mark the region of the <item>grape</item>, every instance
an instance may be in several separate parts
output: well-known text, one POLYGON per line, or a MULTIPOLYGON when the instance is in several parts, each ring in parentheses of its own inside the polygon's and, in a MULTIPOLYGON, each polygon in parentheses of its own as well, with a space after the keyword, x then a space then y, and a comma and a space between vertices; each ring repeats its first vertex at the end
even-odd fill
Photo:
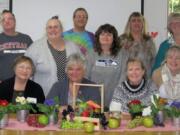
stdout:
POLYGON ((138 126, 142 125, 143 117, 139 116, 136 117, 127 124, 127 127, 130 128, 134 128, 138 126))
POLYGON ((63 129, 82 129, 83 127, 83 123, 82 122, 77 120, 72 122, 70 121, 64 120, 63 122, 62 120, 61 127, 63 129))

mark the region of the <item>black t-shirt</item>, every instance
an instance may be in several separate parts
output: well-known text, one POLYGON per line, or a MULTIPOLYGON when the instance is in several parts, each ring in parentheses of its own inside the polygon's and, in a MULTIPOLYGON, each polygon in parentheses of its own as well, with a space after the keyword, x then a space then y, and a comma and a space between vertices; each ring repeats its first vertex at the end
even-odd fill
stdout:
POLYGON ((26 50, 30 45, 33 41, 32 40, 29 36, 25 34, 19 33, 18 34, 14 36, 10 36, 6 35, 3 33, 1 33, 0 36, 0 80, 4 80, 13 76, 13 71, 12 66, 16 57, 19 56, 24 55, 24 54, 26 50))

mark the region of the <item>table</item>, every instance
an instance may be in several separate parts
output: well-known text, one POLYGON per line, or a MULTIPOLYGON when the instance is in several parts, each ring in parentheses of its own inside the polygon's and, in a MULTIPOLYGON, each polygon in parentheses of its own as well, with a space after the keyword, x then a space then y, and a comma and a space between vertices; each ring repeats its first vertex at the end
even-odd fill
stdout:
MULTIPOLYGON (((128 131, 120 132, 114 131, 116 132, 110 131, 106 131, 108 130, 102 131, 95 131, 94 133, 90 134, 83 132, 85 131, 75 130, 71 130, 55 131, 26 131, 21 129, 13 130, 4 129, 0 129, 0 135, 180 135, 180 130, 176 131, 171 131, 167 132, 161 131, 154 132, 156 131, 149 131, 145 132, 141 131, 128 131)), ((129 119, 129 116, 124 114, 123 119, 129 119)), ((10 118, 15 118, 15 115, 11 115, 10 118)))
MULTIPOLYGON (((89 135, 91 134, 86 133, 82 131, 27 131, 19 130, 15 131, 11 130, 6 130, 2 129, 4 130, 0 130, 0 135, 89 135)), ((175 131, 173 132, 94 132, 93 134, 90 135, 176 135, 180 135, 180 131, 175 131)))

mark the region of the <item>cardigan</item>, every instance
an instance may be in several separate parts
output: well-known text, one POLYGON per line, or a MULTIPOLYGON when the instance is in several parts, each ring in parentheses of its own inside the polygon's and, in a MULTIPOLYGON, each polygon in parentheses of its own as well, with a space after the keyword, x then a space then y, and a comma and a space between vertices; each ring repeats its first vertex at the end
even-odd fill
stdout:
MULTIPOLYGON (((38 84, 32 81, 33 80, 28 80, 26 86, 25 85, 24 96, 25 98, 30 97, 35 98, 37 99, 37 103, 43 103, 45 99, 45 98, 42 87, 38 84)), ((0 99, 4 99, 8 101, 8 102, 12 102, 13 95, 14 91, 15 77, 11 77, 13 78, 10 78, 6 80, 1 83, 0 84, 0 99)))
MULTIPOLYGON (((57 74, 57 68, 56 63, 48 46, 47 39, 47 37, 44 37, 34 42, 27 50, 25 54, 26 56, 30 57, 33 61, 35 65, 36 69, 36 71, 33 77, 33 80, 41 85, 44 91, 45 96, 47 96, 53 84, 58 81, 57 74)), ((65 41, 65 48, 67 57, 72 54, 75 53, 80 53, 78 46, 73 43, 69 41, 65 41)))
MULTIPOLYGON (((49 93, 47 97, 45 98, 50 99, 51 99, 55 97, 56 96, 60 97, 59 98, 60 105, 68 105, 68 101, 69 87, 69 80, 67 78, 63 81, 59 81, 54 84, 49 93)), ((98 103, 102 102, 100 100, 101 98, 99 89, 97 87, 81 86, 80 87, 78 92, 78 96, 77 97, 83 101, 93 100, 94 101, 98 103)), ((81 83, 86 84, 92 84, 94 83, 89 80, 84 78, 83 78, 81 82, 81 83)))

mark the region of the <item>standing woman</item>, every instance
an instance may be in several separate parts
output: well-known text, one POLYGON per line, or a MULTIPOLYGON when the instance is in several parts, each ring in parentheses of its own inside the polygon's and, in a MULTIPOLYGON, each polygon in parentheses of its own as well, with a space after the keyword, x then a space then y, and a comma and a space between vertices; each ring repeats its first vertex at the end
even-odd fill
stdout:
MULTIPOLYGON (((146 29, 145 18, 138 12, 133 12, 130 16, 126 25, 124 34, 123 34, 119 37, 120 41, 120 46, 122 46, 122 51, 124 51, 126 56, 129 58, 133 58, 136 57, 141 59, 144 64, 147 71, 147 76, 150 77, 152 66, 154 61, 155 53, 155 45, 152 39, 148 34, 147 36, 146 29)), ((126 65, 127 59, 124 59, 123 65, 126 65)), ((124 75, 123 73, 121 81, 125 79, 125 74, 124 75)), ((126 66, 122 69, 125 71, 126 70, 126 66)))
POLYGON ((95 34, 95 52, 92 53, 87 56, 87 76, 90 80, 95 82, 99 84, 104 84, 104 100, 105 104, 103 104, 107 107, 109 107, 110 100, 111 100, 114 89, 115 88, 117 83, 119 80, 121 73, 121 62, 123 58, 122 54, 120 52, 119 44, 118 39, 118 35, 117 31, 114 26, 113 26, 109 24, 104 24, 99 27, 95 34))
POLYGON ((43 88, 46 97, 49 92, 53 84, 59 80, 64 80, 65 76, 66 76, 65 71, 66 60, 69 55, 73 53, 80 53, 80 51, 78 47, 73 43, 69 41, 65 41, 62 37, 62 29, 63 31, 62 25, 60 21, 57 16, 55 16, 48 20, 46 27, 46 36, 34 42, 30 48, 27 51, 25 55, 31 57, 35 65, 36 69, 36 71, 33 77, 33 80, 41 85, 43 88))
POLYGON ((171 34, 170 38, 167 39, 161 43, 157 54, 156 56, 155 63, 153 67, 153 71, 162 65, 165 58, 166 53, 171 46, 175 45, 180 46, 180 13, 171 13, 168 18, 168 22, 166 23, 168 23, 167 27, 170 34, 171 34))
POLYGON ((0 83, 0 99, 4 99, 8 101, 9 102, 15 103, 15 100, 17 96, 24 96, 25 98, 29 98, 28 97, 35 99, 33 100, 38 102, 36 103, 43 103, 45 99, 45 97, 41 86, 31 80, 30 79, 35 70, 35 68, 33 62, 29 57, 23 56, 19 56, 15 61, 13 66, 14 72, 15 75, 13 77, 3 81, 4 82, 0 83))

